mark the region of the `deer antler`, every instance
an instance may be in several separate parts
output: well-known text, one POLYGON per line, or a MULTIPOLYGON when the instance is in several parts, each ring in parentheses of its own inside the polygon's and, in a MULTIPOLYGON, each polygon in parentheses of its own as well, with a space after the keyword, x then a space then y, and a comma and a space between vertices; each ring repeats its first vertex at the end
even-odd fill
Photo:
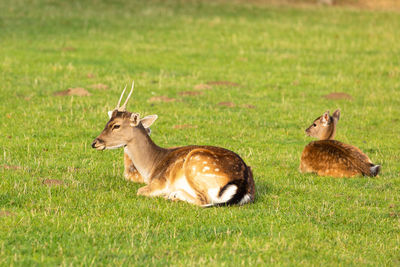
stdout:
POLYGON ((126 109, 126 105, 131 96, 132 93, 134 88, 134 82, 133 80, 131 90, 124 103, 121 108, 124 112, 126 109))
POLYGON ((133 80, 131 90, 126 99, 124 103, 121 107, 119 106, 125 91, 126 87, 126 85, 122 93, 117 106, 116 109, 119 111, 125 111, 126 109, 126 105, 131 96, 132 93, 134 88, 134 82, 133 80))
POLYGON ((119 110, 121 101, 123 97, 125 91, 127 87, 127 85, 126 85, 121 95, 117 105, 115 109, 119 110))

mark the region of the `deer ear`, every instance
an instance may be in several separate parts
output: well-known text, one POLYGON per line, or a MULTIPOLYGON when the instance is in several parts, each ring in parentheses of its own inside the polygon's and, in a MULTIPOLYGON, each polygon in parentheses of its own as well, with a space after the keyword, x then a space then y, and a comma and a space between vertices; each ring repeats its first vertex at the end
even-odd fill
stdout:
POLYGON ((149 115, 141 119, 142 125, 143 123, 144 128, 149 128, 155 121, 158 117, 157 115, 149 115))
POLYGON ((111 118, 114 114, 115 116, 117 112, 117 111, 115 108, 114 110, 108 111, 108 115, 111 120, 111 118))
POLYGON ((321 117, 321 121, 324 125, 325 127, 329 121, 330 115, 329 116, 329 111, 326 111, 321 117))
POLYGON ((337 109, 332 115, 332 117, 338 121, 340 117, 340 109, 337 109))
POLYGON ((137 113, 132 113, 130 119, 130 125, 134 127, 138 125, 140 122, 140 115, 137 113))

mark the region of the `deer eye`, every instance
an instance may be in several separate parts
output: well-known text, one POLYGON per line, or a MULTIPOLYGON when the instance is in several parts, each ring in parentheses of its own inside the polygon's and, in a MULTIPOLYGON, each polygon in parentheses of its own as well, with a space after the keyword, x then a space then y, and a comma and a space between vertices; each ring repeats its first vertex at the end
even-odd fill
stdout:
POLYGON ((113 124, 112 130, 114 130, 120 128, 120 125, 116 124, 114 126, 113 124))
POLYGON ((314 122, 313 125, 313 127, 316 127, 317 126, 314 122))

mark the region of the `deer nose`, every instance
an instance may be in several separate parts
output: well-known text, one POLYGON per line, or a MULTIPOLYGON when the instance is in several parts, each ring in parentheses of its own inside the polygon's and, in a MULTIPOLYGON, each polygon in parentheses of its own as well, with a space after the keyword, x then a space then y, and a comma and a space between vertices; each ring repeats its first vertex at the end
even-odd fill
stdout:
POLYGON ((97 144, 97 139, 94 139, 94 140, 91 145, 93 149, 94 147, 95 149, 96 142, 97 144))
POLYGON ((91 148, 96 148, 96 146, 98 143, 102 143, 103 141, 97 138, 95 139, 94 140, 91 145, 93 147, 91 148))

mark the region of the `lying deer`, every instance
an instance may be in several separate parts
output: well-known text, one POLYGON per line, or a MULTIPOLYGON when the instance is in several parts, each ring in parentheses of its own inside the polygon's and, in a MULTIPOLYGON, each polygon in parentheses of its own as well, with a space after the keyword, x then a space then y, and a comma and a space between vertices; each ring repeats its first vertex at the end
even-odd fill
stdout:
POLYGON ((237 154, 224 148, 209 146, 189 146, 170 148, 163 148, 156 145, 149 136, 138 113, 133 113, 126 111, 126 105, 133 91, 133 83, 132 88, 122 107, 119 106, 125 91, 123 91, 116 107, 112 112, 110 118, 101 134, 93 141, 92 147, 98 150, 111 149, 125 147, 125 151, 147 185, 139 189, 137 194, 151 197, 160 196, 174 200, 179 200, 206 207, 211 206, 237 204, 242 205, 254 201, 255 189, 252 171, 237 154))
POLYGON ((304 173, 316 173, 321 176, 346 177, 350 177, 358 175, 369 176, 377 176, 382 166, 378 165, 374 165, 368 157, 357 147, 334 140, 336 132, 336 126, 340 116, 340 110, 336 110, 331 117, 328 111, 314 121, 312 125, 305 130, 308 136, 315 137, 319 139, 308 144, 304 149, 301 156, 300 171, 304 173))

